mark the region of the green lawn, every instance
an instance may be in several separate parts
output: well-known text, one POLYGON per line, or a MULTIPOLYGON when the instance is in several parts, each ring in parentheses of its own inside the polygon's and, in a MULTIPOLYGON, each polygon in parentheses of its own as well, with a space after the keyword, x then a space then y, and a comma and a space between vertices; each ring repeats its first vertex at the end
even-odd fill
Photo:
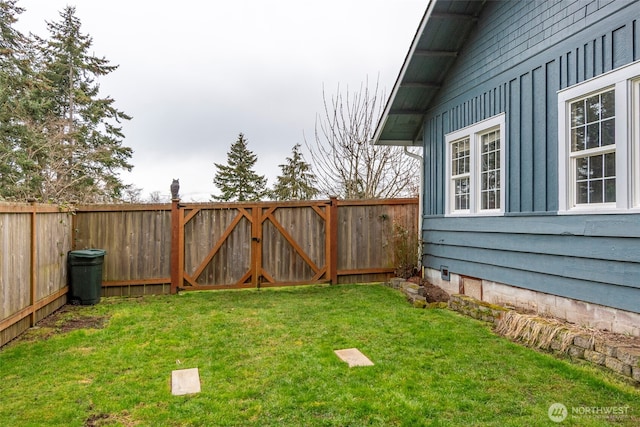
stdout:
POLYGON ((224 291, 127 299, 109 298, 92 307, 75 307, 61 318, 89 319, 93 316, 107 316, 103 329, 86 328, 52 334, 50 328, 42 327, 0 350, 0 426, 192 426, 396 426, 522 426, 573 425, 577 426, 638 425, 640 421, 640 391, 592 367, 580 366, 525 348, 495 335, 487 325, 445 309, 413 309, 397 291, 377 285, 321 286, 246 291, 224 291), (172 396, 170 388, 171 370, 198 367, 202 393, 184 396, 172 396), (350 368, 336 357, 333 350, 356 347, 374 362, 375 366, 350 368), (555 402, 565 404, 570 415, 559 425, 548 419, 548 408, 555 402), (617 408, 618 415, 574 415, 572 409, 595 408, 617 408))

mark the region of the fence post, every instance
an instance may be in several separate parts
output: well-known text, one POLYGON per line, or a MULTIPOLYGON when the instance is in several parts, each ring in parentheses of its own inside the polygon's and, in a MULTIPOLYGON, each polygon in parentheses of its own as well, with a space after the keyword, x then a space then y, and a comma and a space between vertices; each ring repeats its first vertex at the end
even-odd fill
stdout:
POLYGON ((31 243, 30 254, 31 258, 30 267, 30 305, 31 309, 30 324, 33 327, 36 323, 36 315, 35 304, 37 301, 37 228, 37 221, 36 217, 37 213, 36 202, 31 200, 31 243))
POLYGON ((173 294, 177 293, 179 287, 181 287, 182 272, 181 257, 183 256, 180 252, 182 245, 180 240, 182 235, 181 231, 182 225, 180 208, 179 204, 180 200, 177 193, 177 189, 172 188, 171 229, 171 284, 170 293, 173 294))
POLYGON ((328 242, 327 243, 328 273, 331 284, 338 284, 337 264, 338 260, 338 201, 336 196, 330 198, 330 202, 327 229, 328 242))
POLYGON ((261 283, 262 265, 262 253, 261 249, 262 229, 262 223, 261 219, 262 213, 262 209, 260 205, 256 204, 252 208, 251 242, 251 268, 253 272, 252 275, 252 285, 256 288, 260 288, 261 283))

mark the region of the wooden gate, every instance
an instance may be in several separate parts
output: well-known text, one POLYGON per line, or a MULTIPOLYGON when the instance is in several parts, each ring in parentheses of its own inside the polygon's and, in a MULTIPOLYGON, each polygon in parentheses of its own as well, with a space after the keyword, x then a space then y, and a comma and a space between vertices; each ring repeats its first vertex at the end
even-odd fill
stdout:
POLYGON ((182 204, 178 199, 172 202, 172 246, 171 291, 239 288, 277 286, 335 282, 337 250, 331 247, 335 242, 337 207, 333 198, 329 201, 276 203, 228 204, 182 204))

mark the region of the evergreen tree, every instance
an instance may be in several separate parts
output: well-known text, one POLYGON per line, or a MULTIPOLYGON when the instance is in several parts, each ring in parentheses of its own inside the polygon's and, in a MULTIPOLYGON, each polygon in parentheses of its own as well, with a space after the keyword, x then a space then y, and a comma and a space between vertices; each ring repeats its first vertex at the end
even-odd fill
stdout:
POLYGON ((49 123, 47 131, 48 154, 46 164, 42 168, 43 179, 42 198, 52 200, 75 200, 83 202, 109 201, 120 198, 125 187, 118 175, 120 170, 131 170, 132 166, 128 162, 132 155, 132 150, 122 145, 123 134, 120 121, 132 118, 114 107, 114 100, 109 97, 100 97, 96 78, 113 72, 117 67, 112 65, 104 58, 99 58, 88 54, 92 44, 92 37, 81 33, 81 22, 75 15, 75 8, 68 6, 60 13, 61 21, 46 23, 51 37, 47 42, 39 39, 43 59, 42 70, 50 89, 40 93, 56 120, 49 123))
POLYGON ((0 1, 0 198, 17 199, 26 199, 32 197, 34 190, 34 178, 38 179, 38 174, 34 172, 35 164, 32 156, 34 139, 38 135, 33 132, 35 118, 34 112, 38 105, 30 99, 37 82, 34 76, 32 58, 29 54, 29 40, 13 27, 23 9, 16 6, 16 0, 0 1))
POLYGON ((281 175, 277 177, 277 181, 274 186, 272 192, 273 197, 277 200, 309 200, 316 196, 320 191, 315 187, 316 178, 312 171, 311 165, 305 162, 304 158, 300 150, 300 144, 296 144, 292 150, 292 157, 286 157, 286 164, 278 165, 281 169, 281 175))
POLYGON ((219 201, 259 201, 267 194, 266 187, 267 181, 265 177, 257 174, 253 169, 257 160, 257 156, 253 152, 248 149, 247 141, 242 133, 240 133, 236 142, 232 144, 230 150, 227 154, 227 165, 213 163, 218 170, 215 176, 213 182, 221 191, 221 195, 212 195, 212 198, 219 201))

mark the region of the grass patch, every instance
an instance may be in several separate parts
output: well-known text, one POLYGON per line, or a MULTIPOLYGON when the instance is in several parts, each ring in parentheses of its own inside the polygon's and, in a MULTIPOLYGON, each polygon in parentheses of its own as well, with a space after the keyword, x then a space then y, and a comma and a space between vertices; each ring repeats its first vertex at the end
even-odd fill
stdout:
POLYGON ((546 414, 551 403, 562 402, 570 411, 563 425, 595 426, 639 424, 640 392, 597 370, 568 363, 513 343, 494 334, 487 325, 446 310, 420 310, 409 307, 401 294, 383 286, 323 286, 241 291, 224 291, 131 299, 106 298, 97 306, 67 308, 79 318, 103 319, 97 327, 66 330, 59 324, 57 333, 18 341, 0 350, 0 425, 42 426, 190 426, 397 426, 498 426, 553 425, 546 414), (170 387, 171 370, 198 367, 203 391, 197 395, 171 396, 170 387), (370 367, 350 368, 336 357, 333 350, 356 347, 376 364, 370 367), (572 407, 614 407, 629 407, 625 416, 571 415, 572 407))

